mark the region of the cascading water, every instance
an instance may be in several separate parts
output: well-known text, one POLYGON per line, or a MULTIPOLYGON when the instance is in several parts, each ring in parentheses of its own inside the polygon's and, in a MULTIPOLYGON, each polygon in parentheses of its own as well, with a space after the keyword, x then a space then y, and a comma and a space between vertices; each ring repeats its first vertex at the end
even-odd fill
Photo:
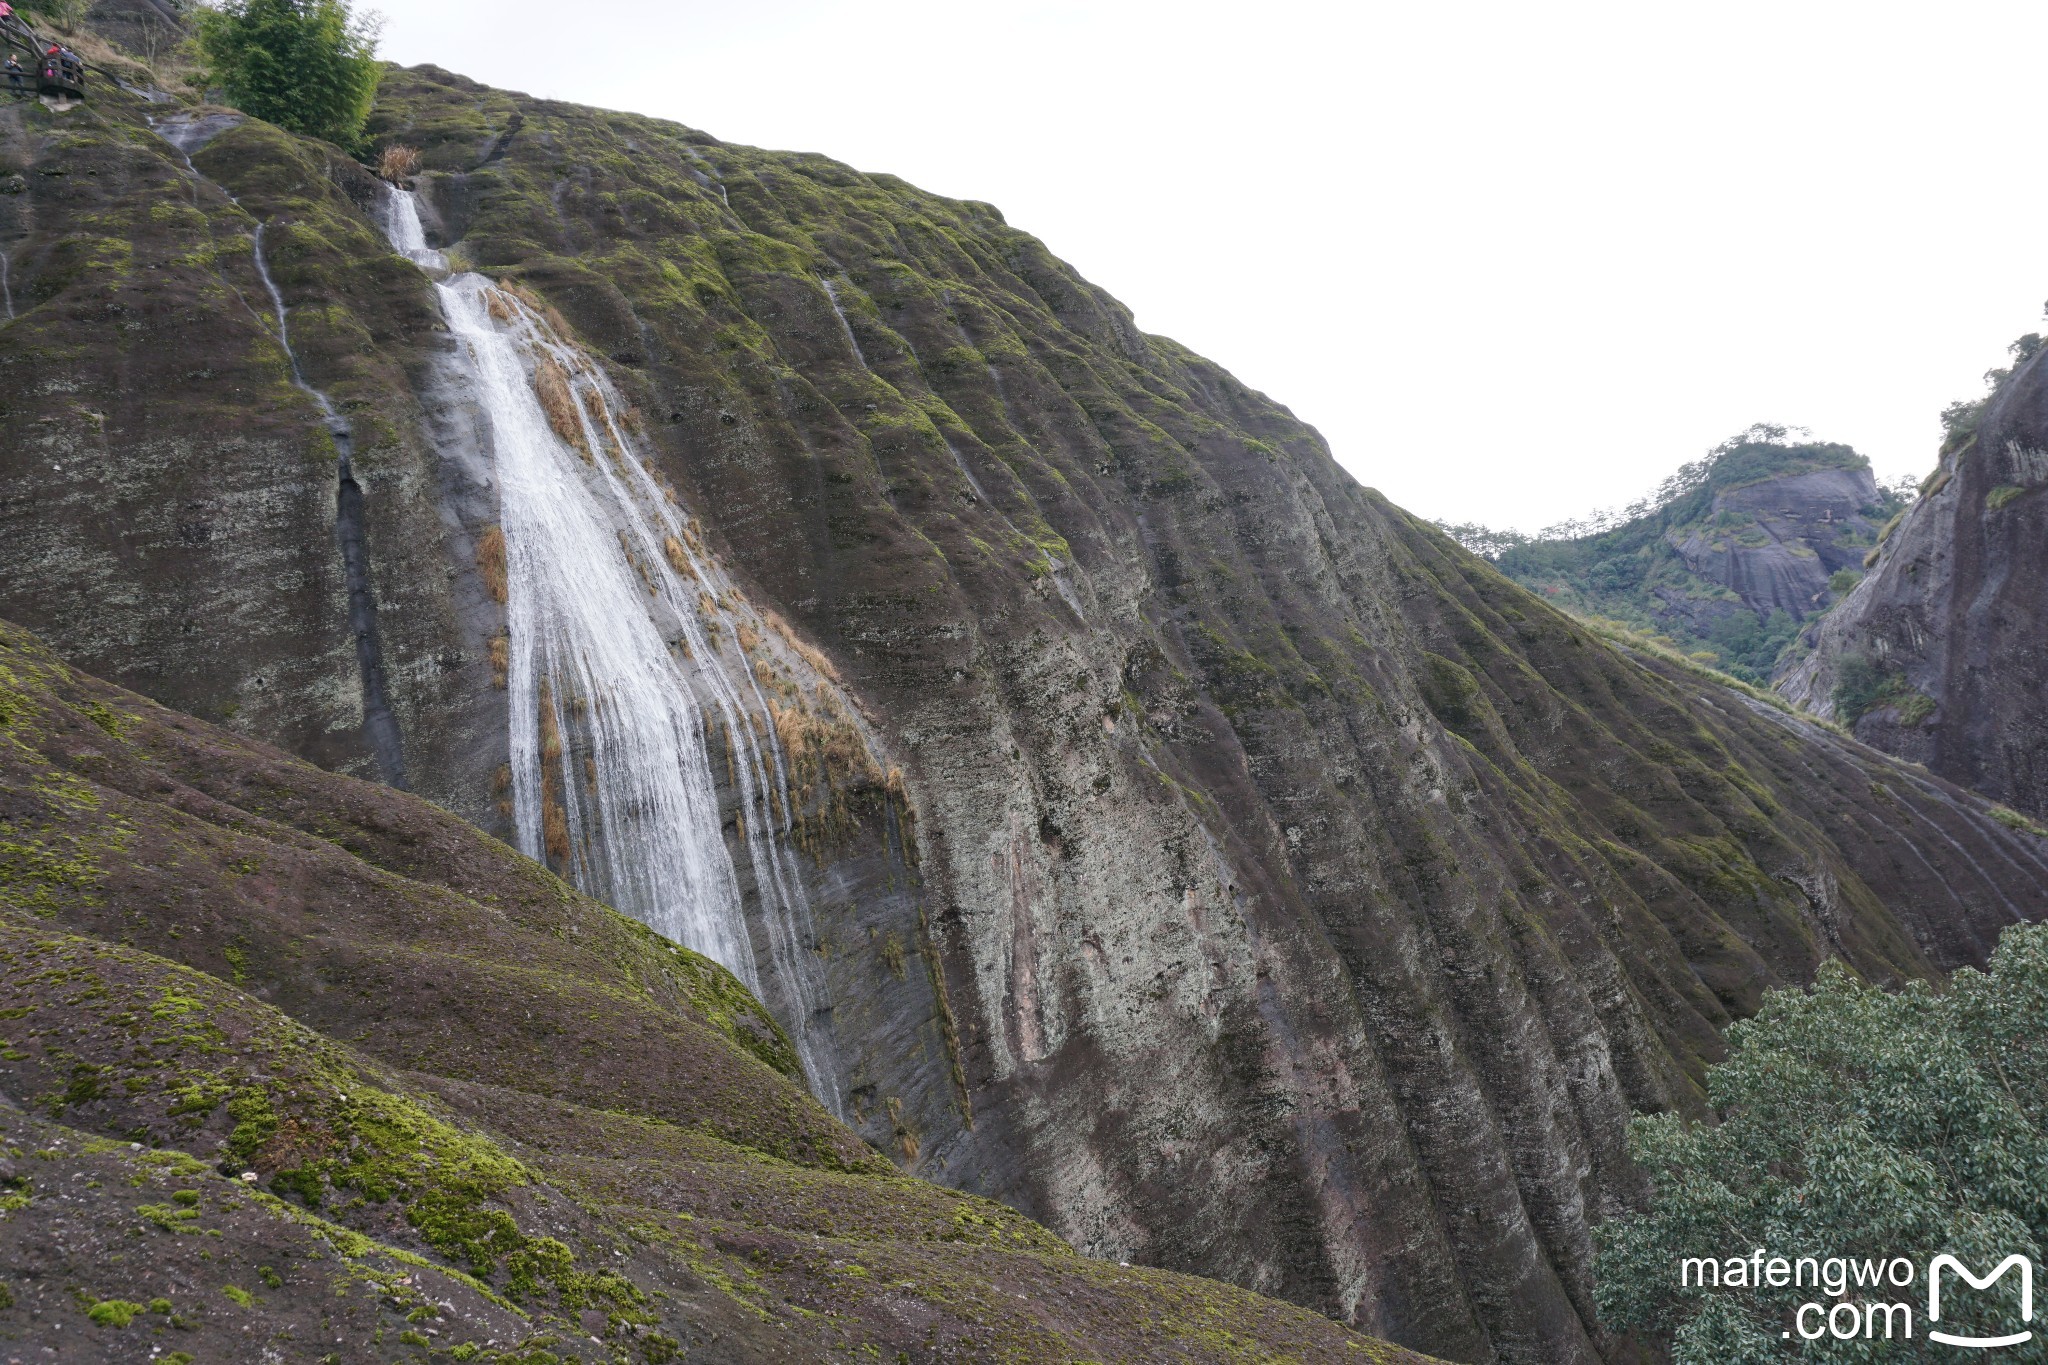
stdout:
MULTIPOLYGON (((401 789, 407 787, 400 729, 388 698, 364 526, 364 495, 353 473, 353 432, 326 393, 309 384, 290 339, 288 306, 271 273, 265 246, 267 223, 258 223, 251 237, 255 269, 271 301, 280 347, 284 350, 292 383, 314 400, 337 451, 337 540, 342 553, 349 625, 355 648, 361 682, 365 737, 385 781, 401 789)), ((198 116, 183 112, 161 120, 150 119, 151 128, 178 151, 192 179, 195 207, 201 183, 212 183, 231 203, 239 206, 241 200, 198 170, 192 155, 222 133, 244 121, 236 112, 198 116)))
POLYGON ((0 251, 0 302, 4 302, 6 318, 10 322, 15 320, 16 314, 11 292, 10 262, 7 253, 0 251))
MULTIPOLYGON (((726 966, 779 1010, 817 1095, 837 1114, 843 1108, 835 1060, 818 1027, 823 990, 810 911, 788 837, 795 819, 789 777, 768 701, 738 639, 744 609, 718 564, 695 548, 695 537, 619 423, 620 404, 606 377, 524 300, 477 274, 463 272, 438 283, 443 312, 460 346, 459 365, 484 417, 506 560, 512 819, 522 852, 561 867, 581 888, 726 966), (759 898, 760 950, 749 930, 740 882, 724 832, 712 739, 719 739, 739 806, 735 822, 759 898)), ((395 249, 431 270, 445 269, 446 257, 428 247, 411 193, 393 191, 386 226, 395 249)))
POLYGON ((863 369, 869 369, 868 363, 845 311, 835 283, 828 277, 821 277, 820 281, 838 319, 844 336, 857 360, 863 369))
POLYGON ((415 196, 406 191, 395 191, 386 202, 385 232, 393 246, 399 253, 430 272, 446 272, 450 266, 446 254, 428 245, 415 196))

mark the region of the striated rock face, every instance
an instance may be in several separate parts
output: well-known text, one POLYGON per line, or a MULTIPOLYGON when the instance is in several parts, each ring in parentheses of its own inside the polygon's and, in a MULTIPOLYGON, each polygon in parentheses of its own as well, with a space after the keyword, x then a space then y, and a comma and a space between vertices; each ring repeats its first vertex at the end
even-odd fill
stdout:
POLYGON ((2035 816, 2048 816, 2048 680, 2041 665, 2048 638, 2048 414, 2048 374, 2036 358, 2017 370, 1989 400, 1971 428, 1950 438, 1921 498, 1887 534, 1870 575, 1812 633, 1813 651, 1779 684, 1782 691, 1819 713, 1853 724, 1858 737, 2035 816))
MULTIPOLYGON (((417 188, 431 245, 526 301, 607 376, 636 440, 738 592, 837 675, 881 783, 822 793, 796 849, 812 910, 825 1024, 852 1127, 911 1170, 1030 1212, 1091 1255, 1213 1274, 1456 1360, 1584 1362, 1609 1354, 1590 1307, 1589 1225, 1636 1191, 1620 1142, 1630 1109, 1693 1109, 1723 1026, 1833 954, 1888 982, 1983 958, 2000 927, 2041 907, 2048 848, 1955 788, 1703 678, 1618 651, 1351 479, 1288 411, 1133 320, 988 205, 947 201, 816 156, 741 149, 674 124, 522 98, 427 67, 390 76, 371 131, 423 153, 417 188)), ((262 220, 302 371, 350 423, 384 678, 414 789, 511 836, 494 785, 512 726, 490 651, 505 622, 479 548, 501 512, 446 371, 453 343, 428 278, 380 243, 386 193, 333 153, 242 123, 183 159, 141 122, 153 110, 108 98, 98 124, 57 129, 37 107, 0 114, 30 191, 0 234, 23 312, 0 333, 8 422, 40 434, 7 452, 0 606, 118 680, 335 766, 375 775, 333 515, 333 446, 258 308, 250 235, 262 220), (161 510, 168 488, 205 508, 214 484, 235 486, 196 545, 161 510)))
POLYGON ((1828 578, 1845 568, 1857 571, 1879 528, 1867 514, 1882 501, 1869 468, 1827 469, 1788 475, 1716 493, 1707 523, 1672 537, 1677 551, 1694 574, 1731 590, 1748 609, 1763 617, 1779 610, 1802 620, 1830 602, 1828 578))
POLYGON ((629 1361, 891 1358, 904 1351, 947 1356, 1116 1360, 1281 1358, 1422 1363, 1302 1310, 1207 1281, 1092 1262, 1010 1210, 900 1175, 803 1092, 793 1043, 731 974, 586 898, 496 841, 416 798, 330 774, 64 668, 27 634, 0 622, 0 1290, 0 1348, 72 1361, 134 1361, 152 1343, 215 1359, 367 1360, 418 1345, 483 1360, 590 1358, 629 1361))

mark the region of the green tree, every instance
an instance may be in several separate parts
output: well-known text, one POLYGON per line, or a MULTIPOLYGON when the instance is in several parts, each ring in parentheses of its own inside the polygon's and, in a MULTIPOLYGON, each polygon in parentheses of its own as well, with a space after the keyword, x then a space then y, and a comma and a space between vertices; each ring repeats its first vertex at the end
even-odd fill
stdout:
POLYGON ((348 0, 223 0, 197 14, 197 38, 209 83, 220 87, 233 107, 288 129, 356 150, 383 70, 375 55, 378 22, 355 14, 348 0))
POLYGON ((26 19, 43 21, 57 25, 71 25, 82 17, 87 7, 87 0, 14 0, 15 7, 26 19))
MULTIPOLYGON (((2008 928, 1986 974, 1962 969, 1944 989, 1917 983, 1894 993, 1863 985, 1839 962, 1824 965, 1812 990, 1773 992, 1756 1017, 1731 1029, 1729 1058, 1708 1072, 1708 1093, 1719 1122, 1688 1124, 1670 1115, 1636 1119, 1630 1147, 1652 1182, 1647 1211, 1609 1220, 1598 1232, 1596 1303, 1607 1326, 1669 1344, 1676 1365, 1719 1365, 1756 1360, 1891 1361, 1952 1360, 1954 1351, 1926 1342, 1926 1270, 1932 1256, 1950 1252, 1983 1273, 2014 1252, 2040 1263, 2048 1237, 2048 925, 2008 928), (1799 1303, 1838 1303, 1823 1286, 1684 1288, 1679 1271, 1683 1258, 1748 1259, 1761 1247, 1767 1257, 1908 1258, 1918 1271, 1910 1287, 1846 1287, 1848 1302, 1908 1302, 1916 1314, 1913 1340, 1800 1341, 1793 1315, 1799 1303)), ((1989 1335, 2015 1330, 2014 1275, 1989 1292, 1944 1296, 1942 1330, 1989 1335)), ((2048 1349, 2038 1332, 2033 1343, 1999 1353, 2001 1360, 2041 1362, 2048 1349)))

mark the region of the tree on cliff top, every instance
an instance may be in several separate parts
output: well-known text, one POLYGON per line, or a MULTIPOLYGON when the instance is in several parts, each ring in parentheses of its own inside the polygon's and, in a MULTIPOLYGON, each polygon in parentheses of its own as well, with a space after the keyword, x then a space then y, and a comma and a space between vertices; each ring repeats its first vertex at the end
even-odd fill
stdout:
POLYGON ((377 20, 355 14, 349 0, 223 0, 197 13, 197 42, 206 67, 206 81, 224 91, 228 103, 244 112, 290 130, 356 150, 382 73, 376 55, 377 20))

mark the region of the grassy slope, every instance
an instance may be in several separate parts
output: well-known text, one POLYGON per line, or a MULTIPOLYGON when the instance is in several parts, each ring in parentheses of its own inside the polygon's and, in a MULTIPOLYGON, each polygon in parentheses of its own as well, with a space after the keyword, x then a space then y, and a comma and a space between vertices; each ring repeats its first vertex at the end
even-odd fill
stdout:
POLYGON ((1209 1282, 1094 1263, 1003 1207, 903 1177, 839 1126, 795 1083, 787 1040, 728 973, 572 891, 550 875, 423 801, 323 772, 68 670, 19 630, 0 626, 0 1343, 21 1345, 60 1332, 89 1358, 124 1359, 140 1339, 210 1359, 259 1333, 293 1359, 438 1356, 457 1346, 546 1348, 562 1358, 656 1360, 715 1339, 721 1358, 828 1357, 949 1345, 1001 1358, 1245 1358, 1277 1353, 1360 1360, 1401 1358, 1308 1313, 1209 1282))

